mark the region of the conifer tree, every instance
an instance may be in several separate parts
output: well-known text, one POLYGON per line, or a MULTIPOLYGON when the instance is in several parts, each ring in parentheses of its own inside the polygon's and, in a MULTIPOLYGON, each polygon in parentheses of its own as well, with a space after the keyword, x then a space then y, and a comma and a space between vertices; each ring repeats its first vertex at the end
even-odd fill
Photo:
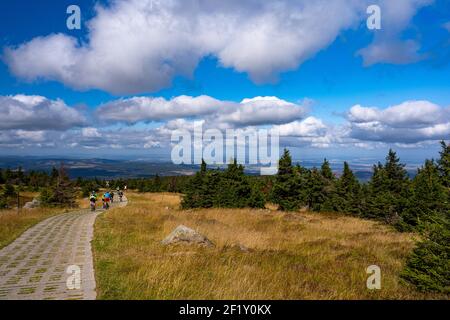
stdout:
POLYGON ((400 228, 403 230, 410 230, 424 223, 433 223, 443 218, 448 210, 446 189, 441 183, 438 167, 433 160, 426 160, 424 166, 418 170, 418 172, 412 182, 411 189, 411 195, 409 199, 408 207, 402 212, 401 217, 402 219, 400 228))
POLYGON ((322 197, 323 201, 319 204, 320 206, 320 210, 327 211, 336 211, 337 196, 336 193, 336 179, 331 169, 329 161, 326 158, 321 166, 320 172, 322 177, 322 182, 323 186, 322 191, 322 197))
POLYGON ((294 211, 299 209, 301 205, 301 200, 299 194, 299 187, 297 183, 298 181, 295 176, 294 169, 292 165, 292 159, 289 150, 284 149, 283 154, 279 160, 279 164, 278 171, 273 188, 273 198, 275 203, 278 204, 280 210, 287 211, 294 211))
POLYGON ((428 291, 450 294, 450 224, 447 219, 441 222, 429 225, 428 229, 424 233, 424 240, 419 243, 408 258, 405 269, 401 272, 401 277, 407 281, 413 284, 421 291, 430 292, 428 291))
POLYGON ((76 207, 75 197, 76 199, 76 192, 74 187, 68 176, 63 164, 61 164, 60 168, 57 172, 57 176, 53 171, 52 174, 52 178, 56 180, 53 185, 49 188, 42 191, 40 196, 41 202, 45 205, 51 206, 70 207, 76 207))
POLYGON ((321 211, 323 208, 323 204, 325 200, 325 196, 324 192, 325 182, 324 178, 320 171, 316 168, 313 168, 308 175, 308 184, 307 203, 310 210, 317 211, 321 211))
POLYGON ((334 181, 335 177, 331 169, 329 161, 326 159, 324 159, 324 161, 322 165, 321 166, 321 173, 324 178, 330 181, 334 181))
POLYGON ((206 176, 207 170, 206 162, 202 159, 200 170, 196 173, 187 187, 181 203, 182 208, 197 208, 202 207, 202 196, 203 198, 202 192, 204 188, 204 184, 206 180, 206 176))
POLYGON ((361 213, 361 188, 359 183, 357 179, 350 168, 347 162, 344 162, 344 167, 342 175, 339 179, 337 183, 337 192, 336 207, 337 211, 358 215, 361 213))
POLYGON ((450 143, 448 146, 445 141, 441 141, 441 146, 442 150, 440 152, 440 158, 438 161, 439 169, 441 178, 443 182, 443 185, 447 188, 449 188, 448 192, 450 192, 450 143))

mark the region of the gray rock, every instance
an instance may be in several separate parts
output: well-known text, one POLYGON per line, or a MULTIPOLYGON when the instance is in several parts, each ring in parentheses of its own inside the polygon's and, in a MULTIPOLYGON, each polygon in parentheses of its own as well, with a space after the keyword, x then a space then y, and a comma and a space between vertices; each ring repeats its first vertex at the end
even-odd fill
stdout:
POLYGON ((41 203, 38 199, 34 198, 36 199, 34 199, 30 202, 25 203, 25 204, 23 208, 26 209, 31 209, 35 208, 40 207, 41 203))
POLYGON ((187 227, 183 225, 180 225, 170 233, 162 242, 163 245, 180 244, 194 244, 211 247, 215 245, 211 241, 204 236, 194 230, 187 227))

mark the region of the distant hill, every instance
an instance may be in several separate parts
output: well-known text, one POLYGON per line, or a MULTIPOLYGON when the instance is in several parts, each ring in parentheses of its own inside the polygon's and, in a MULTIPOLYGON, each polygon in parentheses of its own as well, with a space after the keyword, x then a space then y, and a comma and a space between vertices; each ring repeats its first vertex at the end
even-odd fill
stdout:
MULTIPOLYGON (((160 160, 122 160, 100 159, 95 158, 91 159, 57 158, 29 157, 21 156, 17 157, 9 156, 4 156, 0 158, 0 168, 6 168, 15 169, 21 167, 25 170, 49 171, 54 167, 58 167, 62 162, 68 171, 71 178, 83 177, 86 178, 118 178, 122 177, 133 178, 147 177, 156 175, 165 176, 193 175, 200 167, 196 165, 176 165, 168 161, 160 160)), ((363 163, 359 162, 355 163, 349 163, 356 176, 362 181, 367 181, 371 176, 373 163, 363 163)), ((320 167, 322 161, 316 160, 305 160, 300 163, 307 168, 320 167)), ((343 162, 339 161, 332 161, 331 166, 336 175, 339 175, 342 170, 343 162)), ((260 171, 258 166, 246 166, 246 173, 252 175, 258 175, 260 171)), ((410 176, 414 176, 416 172, 416 165, 406 167, 410 176)))

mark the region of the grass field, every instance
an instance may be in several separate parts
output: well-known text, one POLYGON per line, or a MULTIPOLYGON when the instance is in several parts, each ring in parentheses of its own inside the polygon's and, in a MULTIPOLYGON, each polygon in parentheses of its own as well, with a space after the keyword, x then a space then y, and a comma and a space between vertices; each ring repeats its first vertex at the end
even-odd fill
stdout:
MULTIPOLYGON (((53 208, 37 208, 30 210, 21 208, 18 212, 17 208, 6 210, 0 210, 0 249, 6 246, 18 237, 29 228, 51 216, 75 209, 53 208)), ((35 192, 21 192, 20 203, 21 207, 27 202, 32 200, 34 198, 39 196, 39 193, 35 192)), ((89 203, 88 199, 77 199, 77 204, 80 209, 89 208, 89 203)))
POLYGON ((273 210, 227 209, 206 209, 191 211, 183 211, 179 209, 180 196, 172 194, 128 194, 129 204, 126 208, 111 210, 97 219, 93 245, 99 299, 418 299, 443 297, 418 293, 412 288, 399 282, 398 275, 407 257, 414 245, 414 235, 399 233, 379 223, 333 214, 297 213, 284 213, 273 210), (217 245, 213 248, 186 246, 164 247, 160 241, 181 223, 202 233, 217 245), (382 290, 368 290, 366 286, 366 268, 372 264, 379 265, 382 273, 382 290), (240 251, 239 244, 249 248, 248 252, 240 251))
MULTIPOLYGON (((0 210, 0 249, 6 246, 14 240, 30 227, 51 216, 62 212, 64 209, 50 208, 38 208, 30 210, 22 209, 18 211, 14 208, 9 210, 0 210)), ((22 192, 21 203, 21 207, 26 201, 30 201, 39 194, 38 193, 26 192, 22 192)))

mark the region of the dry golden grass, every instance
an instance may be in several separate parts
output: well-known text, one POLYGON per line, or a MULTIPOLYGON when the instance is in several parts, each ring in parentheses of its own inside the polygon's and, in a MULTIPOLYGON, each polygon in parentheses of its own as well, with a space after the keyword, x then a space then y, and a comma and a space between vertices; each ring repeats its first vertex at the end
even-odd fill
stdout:
MULTIPOLYGON (((16 208, 7 210, 0 210, 0 249, 6 246, 18 237, 29 228, 45 219, 57 214, 59 214, 76 209, 50 208, 21 209, 17 212, 17 204, 16 208)), ((39 192, 31 192, 28 191, 24 192, 20 192, 20 202, 21 208, 27 202, 39 196, 39 192)), ((81 208, 89 208, 89 203, 88 199, 77 199, 76 202, 81 208)))
POLYGON ((335 214, 299 213, 283 213, 272 210, 226 209, 208 209, 185 211, 178 209, 180 196, 172 194, 139 194, 127 193, 130 202, 128 206, 111 210, 97 219, 93 244, 99 299, 408 299, 439 298, 439 296, 420 294, 410 287, 399 283, 398 275, 407 257, 414 245, 413 234, 402 234, 378 223, 335 214), (217 245, 213 249, 194 246, 163 247, 160 241, 181 223, 205 235, 217 245), (382 290, 368 290, 366 286, 366 268, 373 264, 380 266, 382 273, 382 290), (237 245, 245 246, 251 250, 243 253, 237 245))
POLYGON ((17 209, 5 210, 0 210, 0 249, 4 247, 10 243, 19 236, 25 231, 32 226, 49 217, 62 212, 62 209, 52 208, 38 208, 29 210, 25 209, 21 209, 18 213, 17 209))

